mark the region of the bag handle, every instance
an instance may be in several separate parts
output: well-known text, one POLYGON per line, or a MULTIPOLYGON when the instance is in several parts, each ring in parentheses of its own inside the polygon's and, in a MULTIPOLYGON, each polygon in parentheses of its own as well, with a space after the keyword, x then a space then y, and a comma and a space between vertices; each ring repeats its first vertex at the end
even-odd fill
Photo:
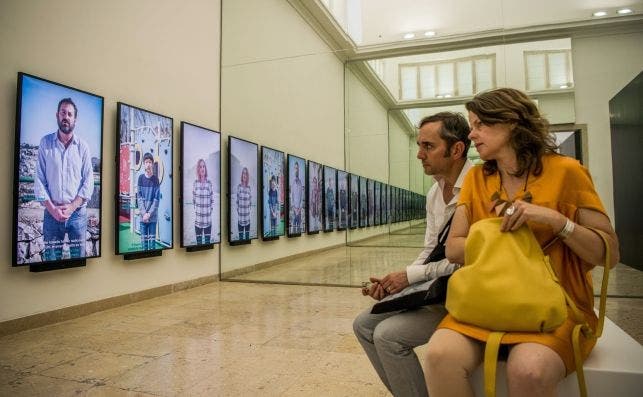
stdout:
POLYGON ((598 234, 601 238, 605 247, 605 262, 603 272, 599 305, 599 313, 597 326, 594 332, 586 322, 583 324, 577 324, 574 328, 572 334, 572 342, 579 389, 581 397, 587 397, 587 391, 583 368, 580 344, 580 334, 582 333, 588 338, 598 339, 602 334, 604 323, 608 282, 610 269, 609 265, 611 261, 611 252, 609 243, 605 232, 596 228, 588 227, 591 230, 598 234))

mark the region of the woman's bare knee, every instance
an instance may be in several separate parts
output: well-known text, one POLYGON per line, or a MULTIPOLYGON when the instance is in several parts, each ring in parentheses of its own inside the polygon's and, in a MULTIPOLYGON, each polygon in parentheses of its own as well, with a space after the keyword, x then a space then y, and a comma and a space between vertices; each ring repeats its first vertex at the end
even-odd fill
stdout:
POLYGON ((534 395, 555 395, 555 391, 558 384, 565 376, 565 367, 561 358, 550 348, 543 345, 531 343, 523 343, 513 347, 510 353, 507 363, 507 378, 510 394, 515 395, 527 396, 534 395))

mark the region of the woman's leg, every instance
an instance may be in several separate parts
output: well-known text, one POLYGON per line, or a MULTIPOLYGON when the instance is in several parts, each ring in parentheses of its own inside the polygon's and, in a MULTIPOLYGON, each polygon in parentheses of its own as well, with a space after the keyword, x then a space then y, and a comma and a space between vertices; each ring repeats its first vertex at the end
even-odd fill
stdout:
POLYGON ((484 344, 450 329, 438 329, 429 340, 427 353, 425 361, 425 375, 430 397, 473 397, 474 393, 470 384, 469 379, 473 372, 482 361, 484 344))
POLYGON ((566 375, 566 369, 564 363, 558 354, 550 348, 544 345, 533 343, 522 343, 512 347, 507 362, 507 377, 509 396, 529 397, 532 396, 556 396, 557 385, 566 375))

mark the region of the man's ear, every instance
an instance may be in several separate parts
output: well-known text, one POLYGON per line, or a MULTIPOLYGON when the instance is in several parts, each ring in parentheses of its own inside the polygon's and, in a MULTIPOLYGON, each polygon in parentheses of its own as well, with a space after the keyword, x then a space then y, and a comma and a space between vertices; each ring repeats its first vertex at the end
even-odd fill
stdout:
POLYGON ((463 142, 461 141, 457 141, 452 145, 451 150, 451 156, 453 159, 457 159, 461 157, 465 157, 466 155, 467 154, 463 155, 464 150, 465 146, 463 142))

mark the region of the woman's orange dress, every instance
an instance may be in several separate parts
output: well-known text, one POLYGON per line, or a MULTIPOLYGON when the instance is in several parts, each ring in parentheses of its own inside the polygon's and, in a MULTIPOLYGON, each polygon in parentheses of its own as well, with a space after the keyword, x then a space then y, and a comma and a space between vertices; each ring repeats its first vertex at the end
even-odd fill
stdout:
MULTIPOLYGON (((529 175, 526 191, 531 192, 533 204, 553 209, 575 221, 578 208, 590 209, 605 214, 605 210, 596 192, 589 172, 577 160, 559 155, 544 155, 543 160, 543 171, 539 176, 529 175)), ((597 322, 597 317, 593 309, 594 303, 592 280, 590 270, 594 267, 583 261, 563 243, 559 241, 548 250, 552 265, 563 286, 585 316, 591 327, 595 329, 597 322)), ((506 194, 502 189, 498 173, 489 176, 485 176, 480 165, 470 170, 465 179, 458 204, 465 207, 469 223, 472 224, 479 220, 496 216, 491 197, 500 190, 501 198, 508 201, 506 194)), ((571 337, 574 321, 568 317, 565 323, 551 333, 508 333, 503 337, 502 344, 514 344, 528 342, 543 344, 557 352, 564 362, 568 373, 574 372, 575 368, 571 337)), ((486 341, 489 331, 475 326, 459 322, 448 314, 437 328, 448 328, 478 340, 486 341)), ((555 238, 555 232, 547 225, 528 222, 541 247, 555 238)), ((588 356, 595 343, 594 339, 585 339, 581 334, 581 348, 584 359, 588 356)), ((522 198, 520 193, 516 199, 522 198)))

